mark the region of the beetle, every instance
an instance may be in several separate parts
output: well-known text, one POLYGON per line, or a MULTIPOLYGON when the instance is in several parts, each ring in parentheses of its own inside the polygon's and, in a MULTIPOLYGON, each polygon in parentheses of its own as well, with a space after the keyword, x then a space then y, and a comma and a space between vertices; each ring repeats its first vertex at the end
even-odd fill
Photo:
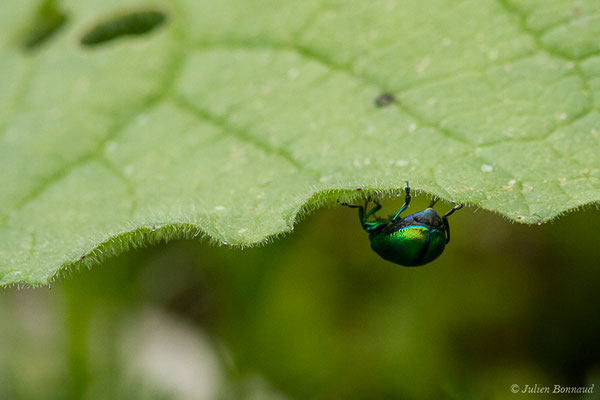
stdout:
POLYGON ((410 187, 407 180, 405 190, 405 203, 395 215, 387 221, 378 217, 374 214, 383 207, 378 201, 373 201, 374 207, 368 210, 368 206, 371 201, 367 199, 364 206, 353 205, 342 203, 342 205, 353 208, 358 208, 358 215, 363 229, 368 232, 371 246, 374 251, 384 259, 405 266, 420 266, 428 263, 439 257, 450 240, 450 232, 448 217, 464 205, 456 205, 448 212, 441 217, 433 208, 438 199, 433 199, 428 208, 422 211, 400 218, 401 213, 407 209, 411 202, 410 187), (375 220, 368 221, 371 216, 375 216, 375 220))

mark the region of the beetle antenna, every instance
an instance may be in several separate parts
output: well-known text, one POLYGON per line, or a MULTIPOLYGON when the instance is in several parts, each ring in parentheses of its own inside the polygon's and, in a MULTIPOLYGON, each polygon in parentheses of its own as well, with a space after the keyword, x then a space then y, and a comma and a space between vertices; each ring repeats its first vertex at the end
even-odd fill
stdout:
POLYGON ((439 199, 436 197, 432 198, 432 199, 429 205, 429 208, 431 208, 436 204, 439 199))

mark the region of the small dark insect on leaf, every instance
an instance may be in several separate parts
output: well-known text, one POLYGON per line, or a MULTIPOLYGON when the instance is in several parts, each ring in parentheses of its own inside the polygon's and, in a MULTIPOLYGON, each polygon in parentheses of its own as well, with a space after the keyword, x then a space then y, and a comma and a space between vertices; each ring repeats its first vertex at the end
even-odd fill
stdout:
POLYGON ((395 102, 395 97, 391 94, 387 93, 383 93, 376 97, 376 98, 374 102, 377 107, 384 107, 395 102))

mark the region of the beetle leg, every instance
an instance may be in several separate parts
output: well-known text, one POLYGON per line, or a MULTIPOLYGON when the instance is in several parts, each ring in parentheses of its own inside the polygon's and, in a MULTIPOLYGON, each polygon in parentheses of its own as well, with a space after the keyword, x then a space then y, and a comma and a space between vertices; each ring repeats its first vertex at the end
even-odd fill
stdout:
MULTIPOLYGON (((368 219, 369 217, 373 215, 379 210, 383 207, 382 206, 378 201, 372 201, 375 203, 375 207, 368 211, 364 218, 364 220, 368 219)), ((368 201, 365 205, 365 210, 367 207, 368 201)))
MULTIPOLYGON (((383 207, 378 201, 373 200, 375 206, 370 210, 367 213, 362 220, 362 226, 365 231, 370 232, 379 230, 388 225, 388 222, 383 222, 377 218, 374 214, 383 207), (374 221, 368 221, 366 220, 372 216, 374 216, 376 220, 374 221)), ((366 211, 369 201, 365 205, 365 209, 366 211)))
POLYGON ((450 239, 450 231, 448 219, 447 217, 451 215, 456 211, 462 208, 463 206, 461 203, 460 205, 456 205, 448 212, 442 217, 444 228, 446 235, 446 244, 449 243, 450 239))
POLYGON ((350 208, 358 208, 358 214, 360 222, 362 227, 365 231, 370 232, 381 229, 388 224, 387 222, 375 221, 367 221, 367 219, 380 209, 383 207, 378 201, 372 201, 375 203, 375 207, 368 211, 365 216, 365 210, 368 208, 369 200, 367 200, 364 206, 354 205, 349 204, 345 203, 337 203, 350 208))
POLYGON ((444 228, 446 236, 446 244, 448 244, 450 240, 450 231, 448 219, 446 216, 442 217, 444 228))
POLYGON ((339 203, 340 205, 345 206, 351 208, 358 208, 358 214, 360 222, 364 229, 365 225, 365 218, 363 217, 364 215, 364 207, 359 205, 353 205, 346 203, 339 203))
POLYGON ((397 220, 402 212, 409 206, 411 201, 410 188, 408 182, 409 181, 406 181, 405 194, 406 192, 405 199, 405 203, 397 213, 391 220, 393 222, 397 220))
POLYGON ((462 204, 458 205, 456 205, 448 212, 443 216, 443 218, 447 217, 451 215, 456 211, 462 208, 463 208, 464 205, 462 204))

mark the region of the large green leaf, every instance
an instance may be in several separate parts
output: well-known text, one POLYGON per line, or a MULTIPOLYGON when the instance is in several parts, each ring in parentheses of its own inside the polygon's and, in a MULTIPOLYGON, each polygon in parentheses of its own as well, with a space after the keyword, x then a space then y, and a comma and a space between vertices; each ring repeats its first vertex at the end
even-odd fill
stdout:
POLYGON ((4 1, 0 9, 0 283, 47 284, 63 266, 92 260, 134 245, 175 237, 205 235, 220 242, 244 246, 290 230, 300 211, 371 192, 396 194, 408 179, 415 190, 495 211, 513 220, 528 223, 544 222, 572 208, 600 201, 600 1, 469 0, 337 1, 224 0, 122 1, 69 0, 57 4, 47 1, 4 1), (377 107, 373 101, 382 93, 394 94, 396 102, 377 107))

